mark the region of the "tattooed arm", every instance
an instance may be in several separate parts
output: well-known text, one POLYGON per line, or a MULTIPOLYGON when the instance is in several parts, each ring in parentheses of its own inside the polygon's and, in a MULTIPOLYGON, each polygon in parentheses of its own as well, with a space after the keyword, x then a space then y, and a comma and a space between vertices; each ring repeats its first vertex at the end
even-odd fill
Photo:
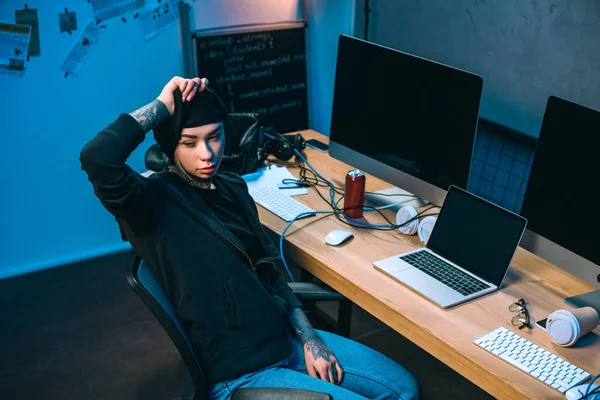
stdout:
POLYGON ((289 317, 289 323, 296 338, 298 338, 303 345, 309 341, 318 337, 316 332, 310 323, 304 312, 301 307, 297 307, 290 310, 289 317))
POLYGON ((81 165, 94 187, 94 192, 108 211, 117 217, 146 230, 151 228, 151 220, 154 210, 152 190, 152 184, 138 174, 125 164, 129 155, 145 140, 145 134, 158 124, 162 120, 169 117, 173 113, 174 103, 173 92, 179 87, 185 99, 189 101, 198 90, 202 90, 206 82, 198 78, 186 79, 175 77, 164 87, 158 98, 149 104, 129 114, 123 114, 115 121, 99 133, 85 146, 80 155, 81 165))
POLYGON ((171 115, 166 105, 160 99, 155 99, 154 101, 133 112, 129 113, 139 124, 141 126, 144 133, 148 132, 158 125, 162 120, 167 119, 171 115))
POLYGON ((129 114, 139 123, 145 133, 157 126, 161 121, 173 115, 174 111, 174 93, 177 88, 182 94, 182 102, 191 101, 194 97, 196 93, 204 90, 208 84, 207 78, 201 78, 185 79, 177 76, 172 78, 162 90, 157 99, 143 107, 129 114))
POLYGON ((297 307, 290 310, 289 318, 289 322, 295 336, 303 344, 307 371, 312 376, 334 384, 338 384, 342 381, 343 375, 343 371, 339 362, 331 350, 323 343, 314 329, 311 325, 301 307, 297 307))

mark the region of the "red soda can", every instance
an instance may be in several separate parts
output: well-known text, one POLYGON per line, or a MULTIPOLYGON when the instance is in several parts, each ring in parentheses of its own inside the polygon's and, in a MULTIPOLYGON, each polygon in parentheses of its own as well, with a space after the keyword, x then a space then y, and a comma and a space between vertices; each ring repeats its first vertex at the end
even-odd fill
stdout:
POLYGON ((366 177, 363 171, 359 170, 350 170, 347 174, 345 180, 344 211, 347 216, 354 219, 361 218, 363 215, 364 197, 365 191, 366 177))

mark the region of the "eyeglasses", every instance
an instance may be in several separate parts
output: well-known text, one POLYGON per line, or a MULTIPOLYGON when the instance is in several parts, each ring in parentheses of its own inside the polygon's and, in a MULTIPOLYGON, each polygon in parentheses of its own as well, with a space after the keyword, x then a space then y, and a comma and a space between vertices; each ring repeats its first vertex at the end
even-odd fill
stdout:
POLYGON ((532 328, 530 321, 530 317, 527 309, 526 304, 524 299, 520 299, 514 303, 509 306, 509 310, 512 312, 518 312, 518 314, 514 316, 511 320, 512 325, 518 327, 518 329, 522 329, 525 327, 532 328))

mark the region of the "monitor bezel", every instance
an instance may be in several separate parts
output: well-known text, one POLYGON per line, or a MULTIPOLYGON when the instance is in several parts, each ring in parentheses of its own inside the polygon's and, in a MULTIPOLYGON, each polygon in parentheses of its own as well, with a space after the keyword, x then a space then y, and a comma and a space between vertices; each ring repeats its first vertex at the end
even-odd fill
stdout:
MULTIPOLYGON (((521 247, 528 251, 575 276, 593 286, 600 289, 600 283, 598 280, 600 276, 600 266, 592 261, 559 244, 535 231, 535 221, 533 227, 529 226, 523 236, 521 243, 521 247)), ((592 109, 559 96, 551 95, 547 101, 544 116, 550 110, 565 102, 569 103, 592 110, 592 109)), ((544 123, 548 124, 547 120, 542 122, 540 133, 542 135, 545 127, 544 123)), ((524 203, 527 196, 527 189, 524 195, 524 203)), ((532 164, 532 168, 535 161, 535 155, 532 164)))

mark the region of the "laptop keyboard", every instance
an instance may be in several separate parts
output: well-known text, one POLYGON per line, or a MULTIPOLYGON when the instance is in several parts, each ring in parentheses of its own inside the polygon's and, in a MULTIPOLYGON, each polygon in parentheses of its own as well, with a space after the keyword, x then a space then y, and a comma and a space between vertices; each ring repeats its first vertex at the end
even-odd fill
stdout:
POLYGON ((449 287, 466 296, 489 287, 481 282, 446 262, 426 251, 423 250, 418 252, 412 253, 399 258, 408 263, 434 278, 449 287))

